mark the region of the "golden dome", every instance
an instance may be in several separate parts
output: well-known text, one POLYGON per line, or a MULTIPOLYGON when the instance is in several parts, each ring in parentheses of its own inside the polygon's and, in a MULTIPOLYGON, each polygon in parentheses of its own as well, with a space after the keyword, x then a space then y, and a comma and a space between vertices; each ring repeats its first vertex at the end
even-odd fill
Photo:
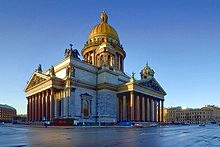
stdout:
POLYGON ((93 27, 93 28, 90 33, 88 38, 89 40, 94 37, 102 35, 108 35, 115 39, 119 41, 119 39, 118 35, 116 31, 113 27, 108 24, 108 17, 106 13, 107 12, 102 12, 100 18, 100 23, 93 27))

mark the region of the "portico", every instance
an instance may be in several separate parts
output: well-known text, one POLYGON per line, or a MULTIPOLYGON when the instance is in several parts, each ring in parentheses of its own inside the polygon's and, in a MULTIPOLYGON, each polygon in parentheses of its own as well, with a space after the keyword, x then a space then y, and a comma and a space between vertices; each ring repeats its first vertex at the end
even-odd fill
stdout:
POLYGON ((119 89, 123 92, 119 92, 117 95, 118 108, 117 110, 119 115, 118 116, 118 121, 125 121, 144 122, 163 122, 163 108, 164 98, 163 94, 157 91, 152 91, 152 90, 141 87, 138 82, 134 81, 120 86, 119 89))
POLYGON ((25 89, 25 90, 27 94, 27 107, 28 121, 33 121, 38 122, 36 121, 52 120, 55 118, 63 116, 63 113, 66 117, 68 114, 68 112, 63 112, 66 110, 62 109, 62 105, 64 105, 64 98, 67 99, 68 97, 69 91, 68 93, 68 88, 65 88, 63 80, 58 78, 54 77, 52 73, 48 75, 46 75, 40 72, 41 71, 36 71, 34 75, 32 76, 25 89))

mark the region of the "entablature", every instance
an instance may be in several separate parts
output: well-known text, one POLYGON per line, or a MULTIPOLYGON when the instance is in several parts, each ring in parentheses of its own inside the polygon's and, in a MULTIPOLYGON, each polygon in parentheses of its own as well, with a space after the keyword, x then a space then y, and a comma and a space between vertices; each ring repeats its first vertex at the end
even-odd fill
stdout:
POLYGON ((164 99, 164 97, 165 95, 159 92, 146 87, 142 87, 136 83, 132 82, 127 83, 123 84, 118 87, 118 92, 116 93, 128 92, 132 91, 139 92, 139 93, 151 96, 162 99, 164 99))
POLYGON ((27 96, 30 96, 42 91, 52 88, 59 89, 64 89, 65 87, 65 82, 63 80, 56 77, 51 77, 48 75, 43 75, 45 74, 35 72, 32 76, 29 82, 28 82, 26 87, 24 91, 26 92, 27 96))

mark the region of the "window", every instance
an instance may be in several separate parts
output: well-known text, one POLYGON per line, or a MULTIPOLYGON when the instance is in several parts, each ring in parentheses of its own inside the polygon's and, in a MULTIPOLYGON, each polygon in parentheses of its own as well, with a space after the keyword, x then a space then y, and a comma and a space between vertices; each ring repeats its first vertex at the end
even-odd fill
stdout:
POLYGON ((112 66, 111 65, 111 57, 112 56, 108 55, 108 65, 112 66))
POLYGON ((80 95, 81 97, 81 117, 85 118, 89 118, 92 114, 92 96, 87 93, 82 94, 80 95))
POLYGON ((88 100, 83 100, 83 115, 84 117, 88 117, 89 115, 89 104, 88 100))

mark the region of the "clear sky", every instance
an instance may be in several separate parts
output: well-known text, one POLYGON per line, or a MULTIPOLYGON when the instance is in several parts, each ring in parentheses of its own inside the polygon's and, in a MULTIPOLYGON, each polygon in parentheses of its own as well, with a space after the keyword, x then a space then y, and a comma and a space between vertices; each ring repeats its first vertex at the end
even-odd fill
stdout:
POLYGON ((42 64, 43 71, 47 69, 51 66, 61 61, 64 57, 64 52, 71 42, 80 51, 81 51, 91 29, 95 25, 99 22, 100 13, 104 10, 108 13, 109 19, 109 24, 113 26, 118 33, 122 45, 127 54, 125 61, 125 71, 130 74, 134 70, 136 79, 140 78, 140 71, 145 66, 147 61, 155 72, 155 77, 167 93, 165 100, 165 106, 201 107, 207 104, 212 104, 220 106, 220 10, 220 0, 167 0, 155 1, 143 0, 139 1, 115 0, 108 1, 92 0, 69 0, 53 0, 49 1, 39 0, 1 0, 0 5, 0 103, 4 104, 8 104, 16 108, 19 114, 26 114, 26 97, 23 90, 27 82, 39 64, 42 64))

